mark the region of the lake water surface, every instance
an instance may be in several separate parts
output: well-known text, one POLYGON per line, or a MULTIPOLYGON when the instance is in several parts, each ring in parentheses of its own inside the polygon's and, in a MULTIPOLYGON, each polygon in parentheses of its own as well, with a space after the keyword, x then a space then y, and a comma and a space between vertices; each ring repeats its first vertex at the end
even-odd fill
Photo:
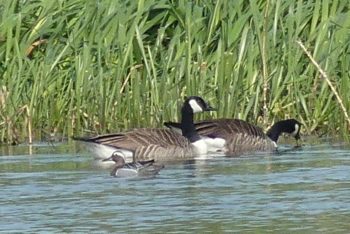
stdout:
POLYGON ((0 208, 1 212, 0 229, 1 233, 22 232, 48 232, 137 233, 141 232, 158 233, 169 232, 173 233, 204 232, 224 233, 235 232, 255 233, 276 232, 280 233, 291 232, 303 233, 308 232, 347 233, 350 229, 350 147, 346 144, 323 143, 315 145, 305 145, 300 149, 287 151, 276 154, 248 155, 236 158, 219 157, 203 160, 166 164, 164 169, 154 178, 123 179, 111 177, 108 170, 95 168, 89 153, 76 149, 75 145, 61 144, 54 146, 43 144, 0 148, 0 208))

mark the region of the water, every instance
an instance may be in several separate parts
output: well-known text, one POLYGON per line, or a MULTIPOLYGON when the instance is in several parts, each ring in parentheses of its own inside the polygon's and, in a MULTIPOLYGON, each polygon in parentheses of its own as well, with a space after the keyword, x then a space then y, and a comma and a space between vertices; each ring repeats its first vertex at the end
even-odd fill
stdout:
POLYGON ((347 233, 350 228, 350 146, 338 144, 323 143, 318 145, 310 145, 298 150, 293 150, 278 154, 252 155, 236 158, 217 157, 213 159, 172 164, 167 165, 156 178, 138 179, 120 179, 111 177, 108 170, 95 168, 92 164, 90 155, 82 151, 77 151, 74 146, 63 144, 54 147, 43 144, 31 147, 21 146, 0 149, 0 208, 1 212, 0 229, 1 233, 20 232, 48 232, 137 233, 141 232, 158 233, 168 232, 173 233, 204 232, 227 233, 232 231, 249 233, 282 232, 316 232, 347 233))

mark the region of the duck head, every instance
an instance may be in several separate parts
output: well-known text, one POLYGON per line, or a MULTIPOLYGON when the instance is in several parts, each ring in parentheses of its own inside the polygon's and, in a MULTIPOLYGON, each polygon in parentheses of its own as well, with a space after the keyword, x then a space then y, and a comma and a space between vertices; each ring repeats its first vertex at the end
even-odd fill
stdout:
POLYGON ((108 158, 101 160, 104 161, 114 161, 116 165, 116 168, 122 168, 125 164, 124 154, 120 151, 116 151, 114 152, 113 152, 112 156, 108 158))

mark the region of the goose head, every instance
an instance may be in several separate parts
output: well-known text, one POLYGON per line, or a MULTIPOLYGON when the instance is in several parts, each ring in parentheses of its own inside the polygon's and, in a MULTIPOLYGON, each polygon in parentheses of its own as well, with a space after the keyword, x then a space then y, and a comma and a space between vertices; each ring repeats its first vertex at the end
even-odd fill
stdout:
POLYGON ((212 107, 202 98, 198 96, 191 96, 187 98, 186 98, 184 102, 182 110, 189 113, 198 113, 206 111, 215 111, 216 109, 212 107))
POLYGON ((202 142, 200 137, 196 131, 193 120, 194 113, 197 113, 207 111, 214 111, 215 109, 208 104, 204 99, 198 96, 191 96, 187 98, 186 98, 183 104, 181 111, 182 116, 181 119, 181 124, 180 124, 182 132, 182 135, 187 138, 190 142, 194 144, 196 142, 197 145, 202 145, 197 147, 196 148, 198 149, 203 146, 203 147, 202 151, 206 151, 205 146, 202 142))
POLYGON ((298 121, 294 119, 286 119, 288 120, 283 120, 275 123, 267 132, 266 134, 270 139, 276 143, 277 143, 279 137, 283 132, 288 134, 292 136, 296 139, 297 143, 300 138, 300 131, 302 124, 298 121))

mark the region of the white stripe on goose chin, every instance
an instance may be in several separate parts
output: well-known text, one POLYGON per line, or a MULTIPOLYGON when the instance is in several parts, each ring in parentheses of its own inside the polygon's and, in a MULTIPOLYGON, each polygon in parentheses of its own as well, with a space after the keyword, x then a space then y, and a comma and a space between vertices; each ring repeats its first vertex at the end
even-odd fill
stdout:
POLYGON ((273 144, 276 149, 278 148, 278 146, 276 142, 274 141, 272 141, 273 144))
POLYGON ((297 124, 295 124, 295 129, 291 134, 294 138, 298 132, 299 128, 299 125, 297 124))
POLYGON ((202 107, 198 104, 196 100, 193 99, 189 101, 189 105, 190 105, 193 111, 193 113, 196 113, 203 112, 203 111, 202 107))

